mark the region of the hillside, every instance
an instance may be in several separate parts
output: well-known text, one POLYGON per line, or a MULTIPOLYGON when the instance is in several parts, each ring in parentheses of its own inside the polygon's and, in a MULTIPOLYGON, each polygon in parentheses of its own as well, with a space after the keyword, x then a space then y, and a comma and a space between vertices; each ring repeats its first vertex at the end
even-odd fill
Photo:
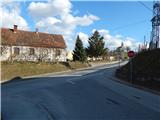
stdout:
MULTIPOLYGON (((142 86, 146 86, 144 87, 155 89, 160 91, 160 49, 156 49, 154 50, 150 50, 139 53, 134 57, 132 61, 133 69, 133 79, 132 83, 135 84, 141 85, 142 86)), ((127 64, 119 69, 117 69, 116 74, 117 77, 128 82, 132 82, 130 80, 130 63, 127 64)))

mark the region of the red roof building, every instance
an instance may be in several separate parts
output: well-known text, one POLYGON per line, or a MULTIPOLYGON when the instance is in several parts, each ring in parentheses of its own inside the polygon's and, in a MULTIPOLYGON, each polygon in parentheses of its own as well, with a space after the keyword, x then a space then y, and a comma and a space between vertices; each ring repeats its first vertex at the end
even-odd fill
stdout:
MULTIPOLYGON (((57 59, 52 57, 56 57, 58 56, 53 56, 57 54, 58 51, 59 58, 62 57, 61 54, 65 55, 64 51, 66 51, 66 45, 64 39, 62 35, 55 34, 51 34, 39 32, 37 28, 36 31, 32 32, 30 31, 18 30, 18 26, 16 25, 14 25, 13 29, 5 28, 1 28, 1 51, 1 55, 4 56, 2 60, 4 60, 5 57, 7 61, 9 58, 9 57, 13 56, 15 48, 19 48, 21 51, 19 52, 25 54, 27 50, 28 52, 26 53, 29 53, 30 48, 33 48, 32 51, 34 49, 35 53, 43 55, 42 54, 44 50, 44 49, 48 51, 47 53, 50 54, 50 60, 57 59), (12 54, 9 55, 9 50, 8 51, 6 55, 2 53, 3 51, 4 53, 4 47, 8 47, 6 48, 11 49, 13 49, 12 54), (41 51, 42 51, 42 53, 38 53, 41 51), (8 59, 7 57, 8 55, 8 59)), ((21 59, 20 55, 21 54, 17 55, 19 59, 21 59)), ((33 59, 35 62, 36 58, 33 59)), ((46 58, 48 59, 47 56, 46 58)), ((64 61, 66 60, 61 60, 64 61)), ((33 54, 32 57, 33 58, 33 54)), ((59 61, 61 61, 60 59, 59 61)), ((16 59, 17 61, 17 58, 16 59)))

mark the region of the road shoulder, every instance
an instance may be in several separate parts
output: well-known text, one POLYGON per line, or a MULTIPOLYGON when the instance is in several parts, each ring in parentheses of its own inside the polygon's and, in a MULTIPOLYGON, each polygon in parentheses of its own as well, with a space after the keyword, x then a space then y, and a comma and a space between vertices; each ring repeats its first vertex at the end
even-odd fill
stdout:
POLYGON ((99 81, 101 84, 105 85, 105 86, 113 91, 126 97, 129 99, 133 100, 139 103, 156 111, 160 112, 160 96, 156 94, 154 94, 150 92, 135 88, 135 87, 127 85, 123 83, 119 82, 116 81, 118 81, 117 78, 113 77, 108 77, 104 79, 99 81))

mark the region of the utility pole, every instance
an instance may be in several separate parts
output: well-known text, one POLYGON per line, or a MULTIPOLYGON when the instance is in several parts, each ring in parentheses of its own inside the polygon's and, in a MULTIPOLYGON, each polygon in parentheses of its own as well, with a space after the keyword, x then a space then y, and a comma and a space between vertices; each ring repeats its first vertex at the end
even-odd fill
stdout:
POLYGON ((154 1, 153 6, 153 18, 151 20, 152 24, 152 28, 151 37, 150 44, 149 48, 152 49, 159 48, 160 33, 160 1, 154 1))

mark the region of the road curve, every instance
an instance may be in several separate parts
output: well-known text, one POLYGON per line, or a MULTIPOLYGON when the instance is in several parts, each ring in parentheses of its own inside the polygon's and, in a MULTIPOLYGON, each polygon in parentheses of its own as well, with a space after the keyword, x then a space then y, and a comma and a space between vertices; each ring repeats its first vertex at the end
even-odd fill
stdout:
POLYGON ((96 66, 96 67, 58 75, 51 74, 47 76, 40 77, 34 78, 21 79, 2 84, 1 89, 2 95, 2 119, 5 120, 160 120, 160 111, 158 110, 160 107, 160 96, 159 96, 129 87, 130 86, 123 85, 114 81, 114 75, 113 75, 117 65, 113 64, 114 65, 110 65, 96 66))

